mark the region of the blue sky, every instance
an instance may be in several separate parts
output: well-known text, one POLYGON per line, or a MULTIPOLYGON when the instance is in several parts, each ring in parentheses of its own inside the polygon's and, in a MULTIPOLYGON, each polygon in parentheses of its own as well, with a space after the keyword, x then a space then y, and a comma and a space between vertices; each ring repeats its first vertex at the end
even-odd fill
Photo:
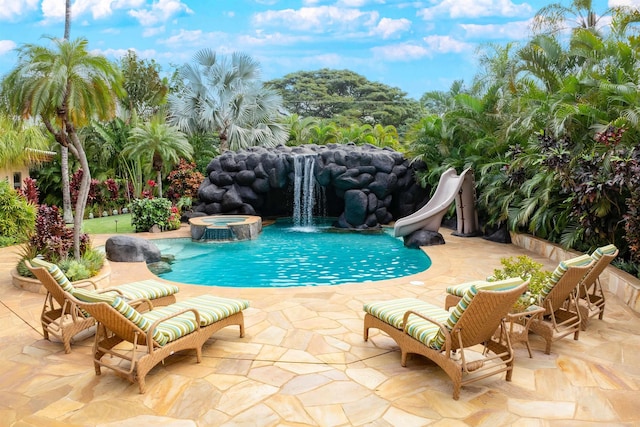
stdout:
MULTIPOLYGON (((279 78, 291 72, 324 68, 349 69, 375 81, 399 88, 417 99, 427 91, 448 89, 454 80, 462 79, 469 83, 476 71, 475 54, 478 46, 490 42, 499 44, 527 39, 529 21, 538 9, 551 2, 538 0, 430 0, 420 1, 386 0, 72 0, 71 38, 85 37, 91 50, 115 61, 131 48, 141 57, 155 59, 168 74, 174 66, 189 62, 200 48, 208 48, 220 54, 229 54, 235 51, 245 52, 261 63, 263 80, 279 78)), ((65 0, 0 0, 0 75, 4 75, 16 62, 15 48, 25 43, 47 43, 43 35, 63 37, 65 0)), ((594 0, 594 9, 599 12, 613 5, 640 6, 640 0, 594 0)))

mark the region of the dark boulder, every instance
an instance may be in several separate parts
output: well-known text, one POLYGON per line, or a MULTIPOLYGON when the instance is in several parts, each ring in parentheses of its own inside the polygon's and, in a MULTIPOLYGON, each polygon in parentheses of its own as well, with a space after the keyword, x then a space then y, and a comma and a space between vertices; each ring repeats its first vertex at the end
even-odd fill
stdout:
POLYGON ((404 246, 409 248, 418 249, 422 246, 427 246, 440 245, 445 244, 444 238, 440 233, 427 230, 418 230, 404 237, 404 246))
POLYGON ((162 257, 160 251, 155 244, 145 239, 129 236, 112 236, 105 242, 105 250, 107 259, 116 262, 142 262, 153 263, 161 261, 162 257))

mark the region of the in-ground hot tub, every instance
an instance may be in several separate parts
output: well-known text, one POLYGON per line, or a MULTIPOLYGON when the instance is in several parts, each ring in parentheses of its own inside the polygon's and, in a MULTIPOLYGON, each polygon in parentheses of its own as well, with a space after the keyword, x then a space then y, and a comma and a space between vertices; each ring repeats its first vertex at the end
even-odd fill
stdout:
POLYGON ((262 229, 262 224, 261 217, 249 215, 214 215, 210 216, 192 218, 189 220, 191 235, 193 241, 220 241, 249 240, 257 238, 262 229))

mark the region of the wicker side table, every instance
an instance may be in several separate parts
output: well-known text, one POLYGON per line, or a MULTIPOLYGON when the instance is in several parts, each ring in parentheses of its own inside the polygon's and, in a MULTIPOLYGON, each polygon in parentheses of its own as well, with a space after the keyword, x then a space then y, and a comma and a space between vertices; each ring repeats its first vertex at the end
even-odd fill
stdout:
POLYGON ((536 305, 531 305, 524 311, 516 313, 509 313, 507 316, 509 337, 512 343, 519 342, 524 342, 528 351, 530 359, 532 356, 528 338, 530 325, 533 320, 540 317, 544 313, 545 309, 536 305))

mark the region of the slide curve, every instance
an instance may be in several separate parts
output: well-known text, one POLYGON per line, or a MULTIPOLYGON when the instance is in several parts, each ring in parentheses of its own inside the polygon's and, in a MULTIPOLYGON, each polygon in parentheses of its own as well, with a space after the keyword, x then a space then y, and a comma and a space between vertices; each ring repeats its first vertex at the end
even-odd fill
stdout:
POLYGON ((425 229, 431 231, 438 232, 443 218, 446 212, 458 194, 466 175, 472 168, 467 168, 459 176, 454 168, 450 168, 441 175, 438 185, 434 194, 427 204, 412 214, 397 220, 394 226, 394 236, 399 237, 404 236, 420 229, 425 229))

